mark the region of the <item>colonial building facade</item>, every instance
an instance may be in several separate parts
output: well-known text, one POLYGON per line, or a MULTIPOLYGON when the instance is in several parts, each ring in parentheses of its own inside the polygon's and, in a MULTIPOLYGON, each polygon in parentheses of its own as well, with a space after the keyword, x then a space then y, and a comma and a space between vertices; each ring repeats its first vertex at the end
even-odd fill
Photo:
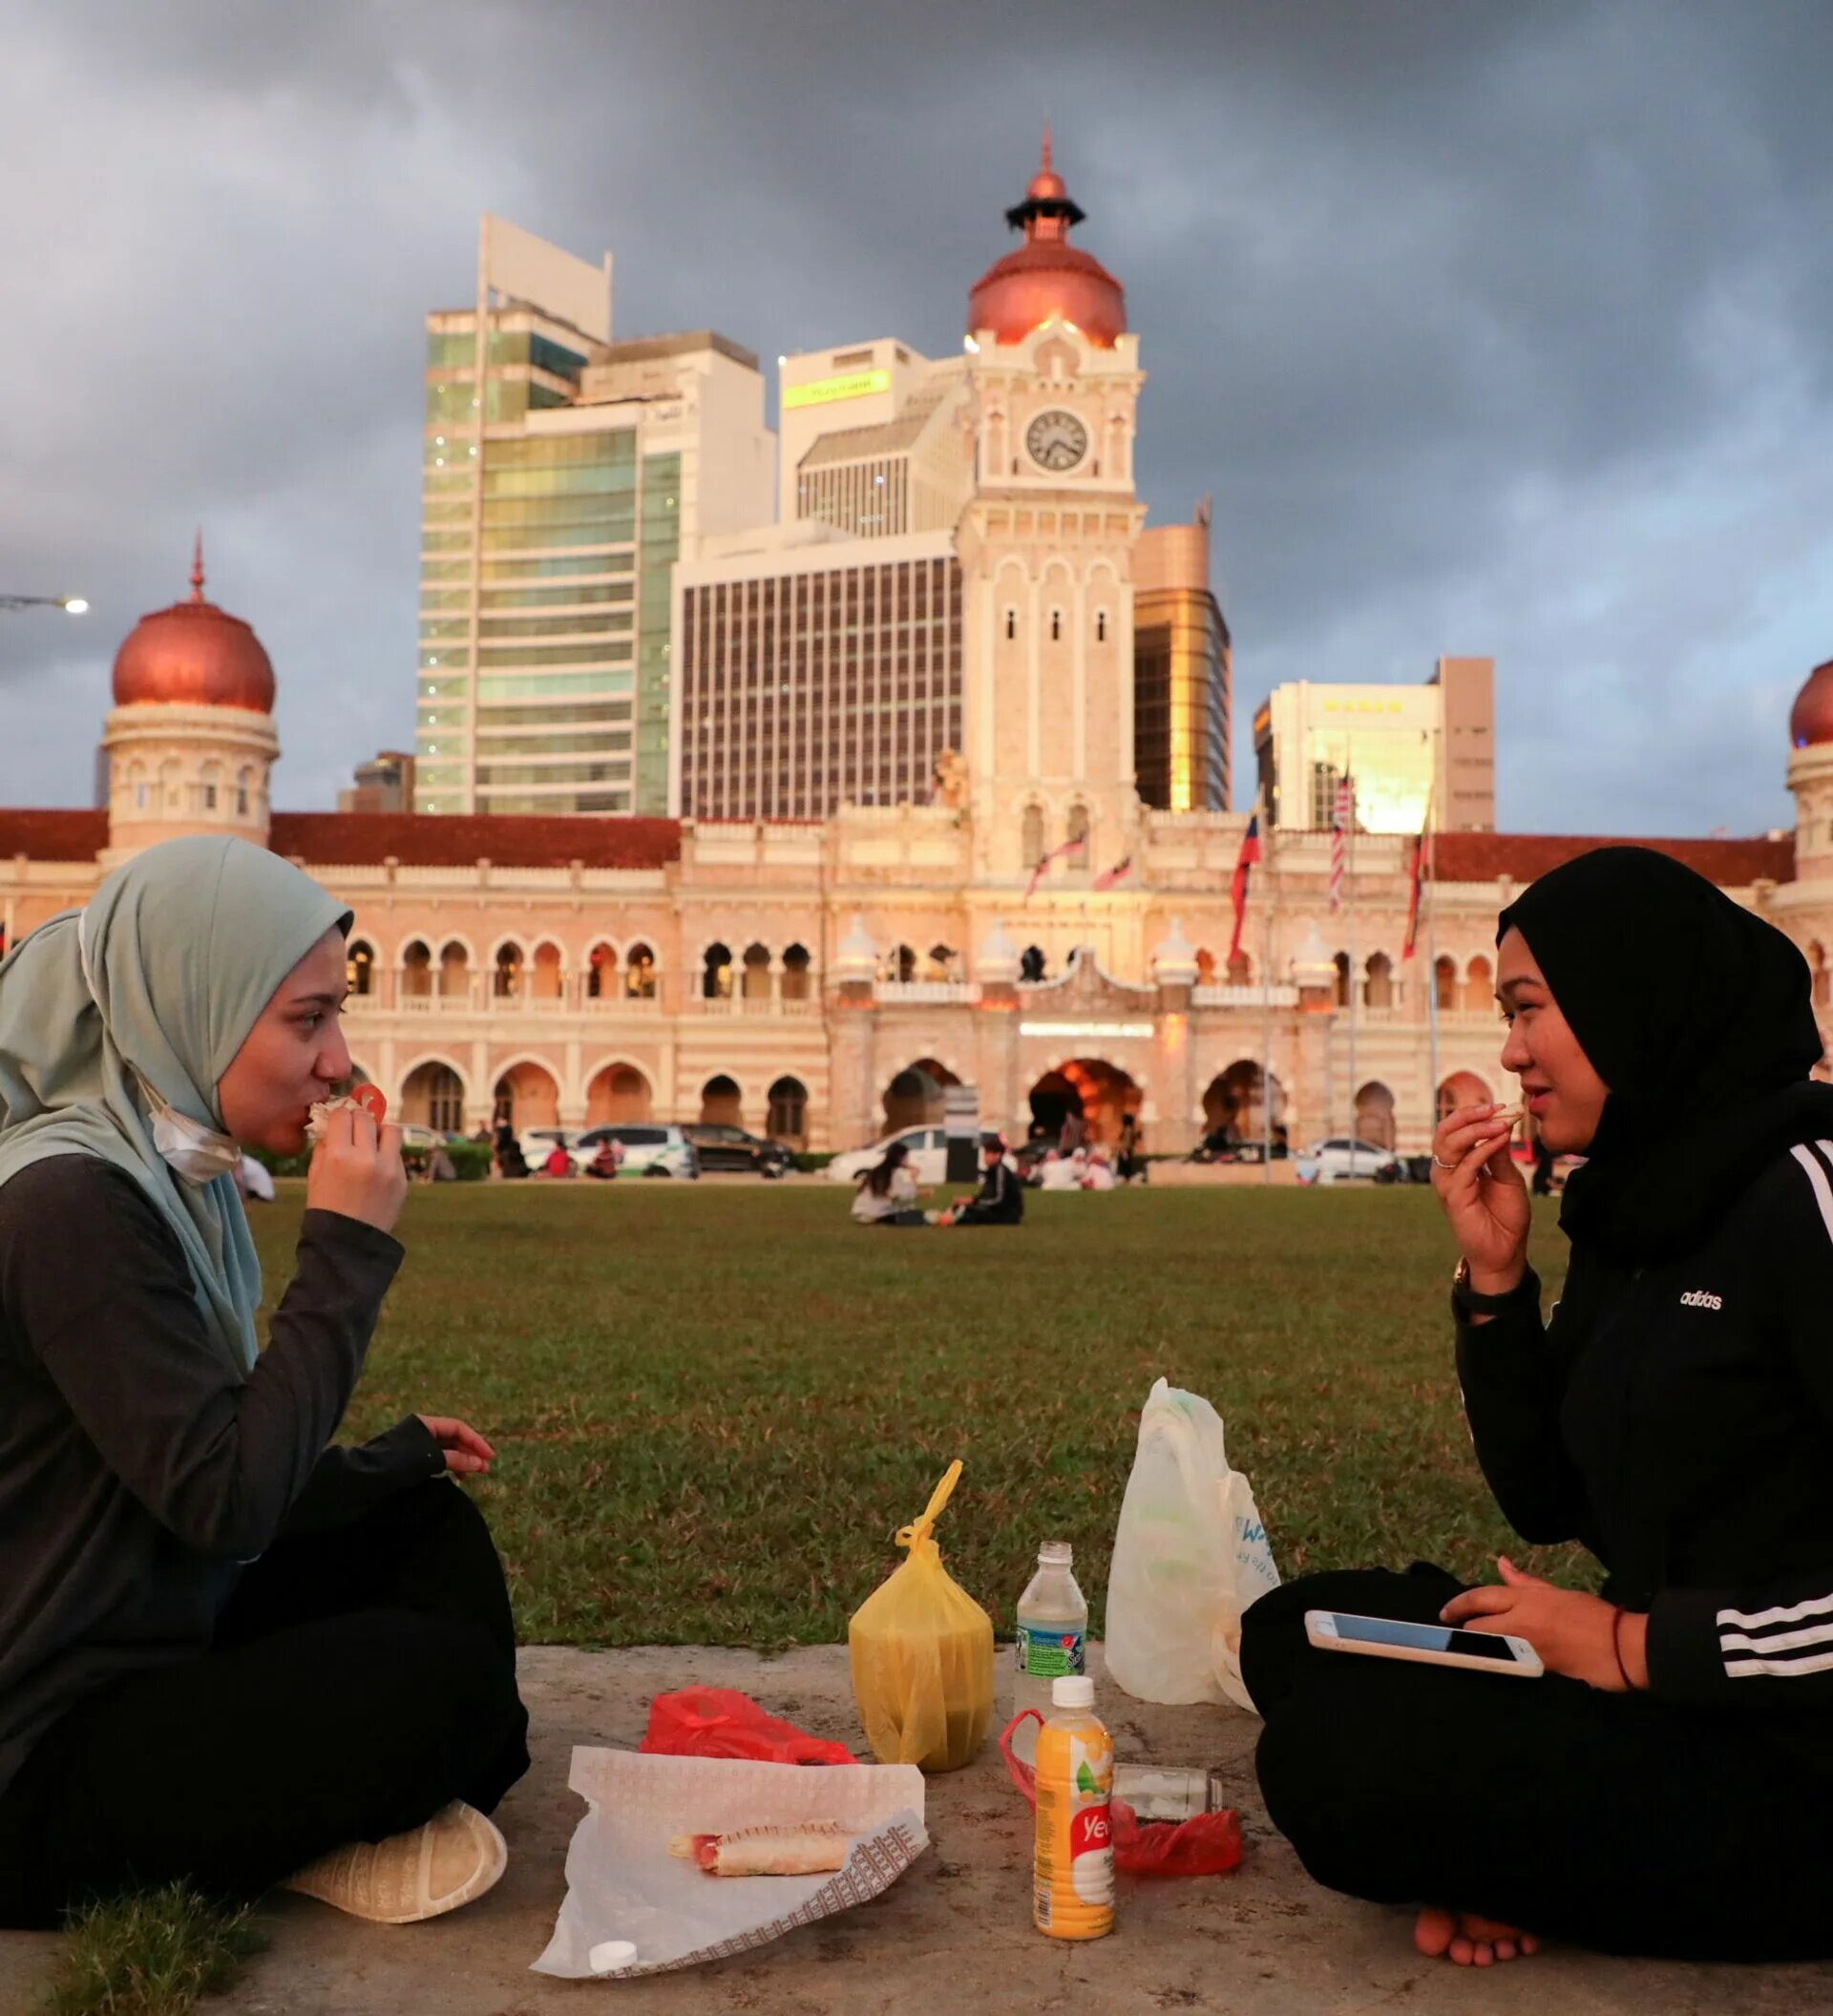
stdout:
MULTIPOLYGON (((1495 914, 1526 884, 1594 840, 1471 830, 1442 834, 1415 956, 1405 956, 1411 840, 1359 833, 1333 906, 1330 834, 1285 819, 1266 834, 1238 950, 1230 891, 1247 815, 1145 804, 1136 739, 1136 590, 1162 592, 1164 569, 1136 571, 1143 526, 1132 458, 1143 369, 1118 282, 1064 239, 1079 214, 1046 167, 1014 214, 1027 239, 972 289, 958 410, 973 477, 946 558, 953 746, 940 752, 922 802, 843 804, 818 819, 273 811, 275 672, 251 628, 204 600, 200 563, 188 599, 144 619, 119 650, 105 734, 109 801, 95 811, 0 811, 0 925, 6 945, 90 893, 110 867, 162 837, 232 832, 291 857, 352 908, 348 1036, 354 1059, 409 1122, 467 1131, 501 1113, 522 1125, 727 1118, 811 1148, 847 1147, 942 1115, 948 1086, 974 1086, 982 1122, 1017 1133, 1077 1106, 1099 1137, 1135 1111, 1154 1150, 1181 1150, 1224 1120, 1253 1138, 1270 1116, 1297 1143, 1348 1131, 1405 1152, 1423 1148, 1442 1105, 1503 1091, 1492 990, 1495 914)), ((1808 958, 1824 1018, 1833 931, 1833 662, 1803 687, 1791 723, 1794 834, 1656 842, 1790 933, 1808 958)))

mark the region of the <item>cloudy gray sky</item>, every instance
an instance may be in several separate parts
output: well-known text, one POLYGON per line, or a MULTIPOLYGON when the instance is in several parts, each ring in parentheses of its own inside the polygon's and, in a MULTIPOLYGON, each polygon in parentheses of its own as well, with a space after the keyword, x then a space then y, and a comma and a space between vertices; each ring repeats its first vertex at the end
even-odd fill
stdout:
POLYGON ((490 207, 585 256, 615 252, 619 335, 712 324, 765 356, 894 332, 936 355, 959 345, 967 285, 1001 252, 1047 113, 1089 246, 1123 279, 1143 348, 1142 490, 1162 519, 1214 493, 1217 585, 1236 639, 1236 780, 1247 779, 1252 708, 1282 679, 1419 679, 1441 651, 1497 658, 1502 825, 1593 832, 1750 831, 1787 822, 1785 708, 1808 668, 1833 653, 1833 7, 1824 0, 303 0, 287 5, 13 0, 1 67, 0 591, 86 592, 91 617, 0 616, 0 805, 86 804, 114 648, 138 615, 182 595, 193 525, 204 523, 213 598, 257 625, 280 674, 281 805, 327 807, 356 760, 411 734, 422 313, 470 299, 478 210, 490 207))

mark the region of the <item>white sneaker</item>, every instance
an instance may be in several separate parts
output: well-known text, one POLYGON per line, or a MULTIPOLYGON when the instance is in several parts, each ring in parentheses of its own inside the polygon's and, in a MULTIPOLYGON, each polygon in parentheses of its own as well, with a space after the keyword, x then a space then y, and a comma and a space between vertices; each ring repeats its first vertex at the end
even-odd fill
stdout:
POLYGON ((507 1848, 502 1836, 490 1818, 462 1802, 453 1802, 421 1826, 376 1843, 352 1842, 306 1865, 280 1886, 318 1899, 350 1915, 375 1922, 403 1923, 424 1921, 460 1907, 492 1889, 507 1868, 507 1848))

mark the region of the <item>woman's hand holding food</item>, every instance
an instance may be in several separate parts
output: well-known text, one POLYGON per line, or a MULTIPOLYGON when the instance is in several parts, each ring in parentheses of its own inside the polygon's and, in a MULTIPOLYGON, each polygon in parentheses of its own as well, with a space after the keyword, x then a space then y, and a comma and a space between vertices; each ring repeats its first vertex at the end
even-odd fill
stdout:
POLYGON ((1469 1286, 1480 1294, 1502 1294, 1515 1288, 1525 1275, 1532 1203, 1522 1173, 1508 1150, 1517 1113, 1488 1103, 1457 1108, 1440 1124, 1433 1138, 1432 1182, 1469 1268, 1469 1286))
POLYGON ((1506 1556, 1497 1558, 1503 1585, 1473 1588, 1452 1599, 1440 1613, 1443 1623, 1480 1631, 1517 1636, 1532 1646, 1548 1671, 1577 1679, 1604 1690, 1644 1690, 1650 1685, 1646 1652, 1647 1615, 1626 1611, 1619 1618, 1616 1606, 1593 1595, 1562 1588, 1516 1567, 1506 1556))
POLYGON ((323 1136, 315 1148, 307 1177, 306 1208, 332 1210, 390 1233, 399 1218, 407 1191, 407 1177, 401 1155, 401 1129, 395 1124, 378 1123, 363 1106, 339 1103, 325 1115, 323 1136))
POLYGON ((487 1474, 495 1454, 494 1447, 476 1431, 460 1418, 421 1415, 419 1418, 444 1452, 447 1471, 462 1476, 487 1474))

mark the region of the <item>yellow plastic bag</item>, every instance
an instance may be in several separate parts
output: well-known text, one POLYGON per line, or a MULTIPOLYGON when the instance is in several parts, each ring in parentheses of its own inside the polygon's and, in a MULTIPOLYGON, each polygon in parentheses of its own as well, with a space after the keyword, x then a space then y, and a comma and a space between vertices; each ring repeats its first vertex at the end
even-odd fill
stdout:
POLYGON ((880 1763, 913 1763, 931 1774, 962 1767, 972 1760, 986 1739, 992 1719, 994 1677, 993 1628, 989 1616, 947 1573, 931 1531, 961 1475, 962 1463, 958 1459, 944 1475, 920 1520, 895 1536, 910 1554, 851 1618, 849 1636, 853 1689, 866 1737, 880 1763))

